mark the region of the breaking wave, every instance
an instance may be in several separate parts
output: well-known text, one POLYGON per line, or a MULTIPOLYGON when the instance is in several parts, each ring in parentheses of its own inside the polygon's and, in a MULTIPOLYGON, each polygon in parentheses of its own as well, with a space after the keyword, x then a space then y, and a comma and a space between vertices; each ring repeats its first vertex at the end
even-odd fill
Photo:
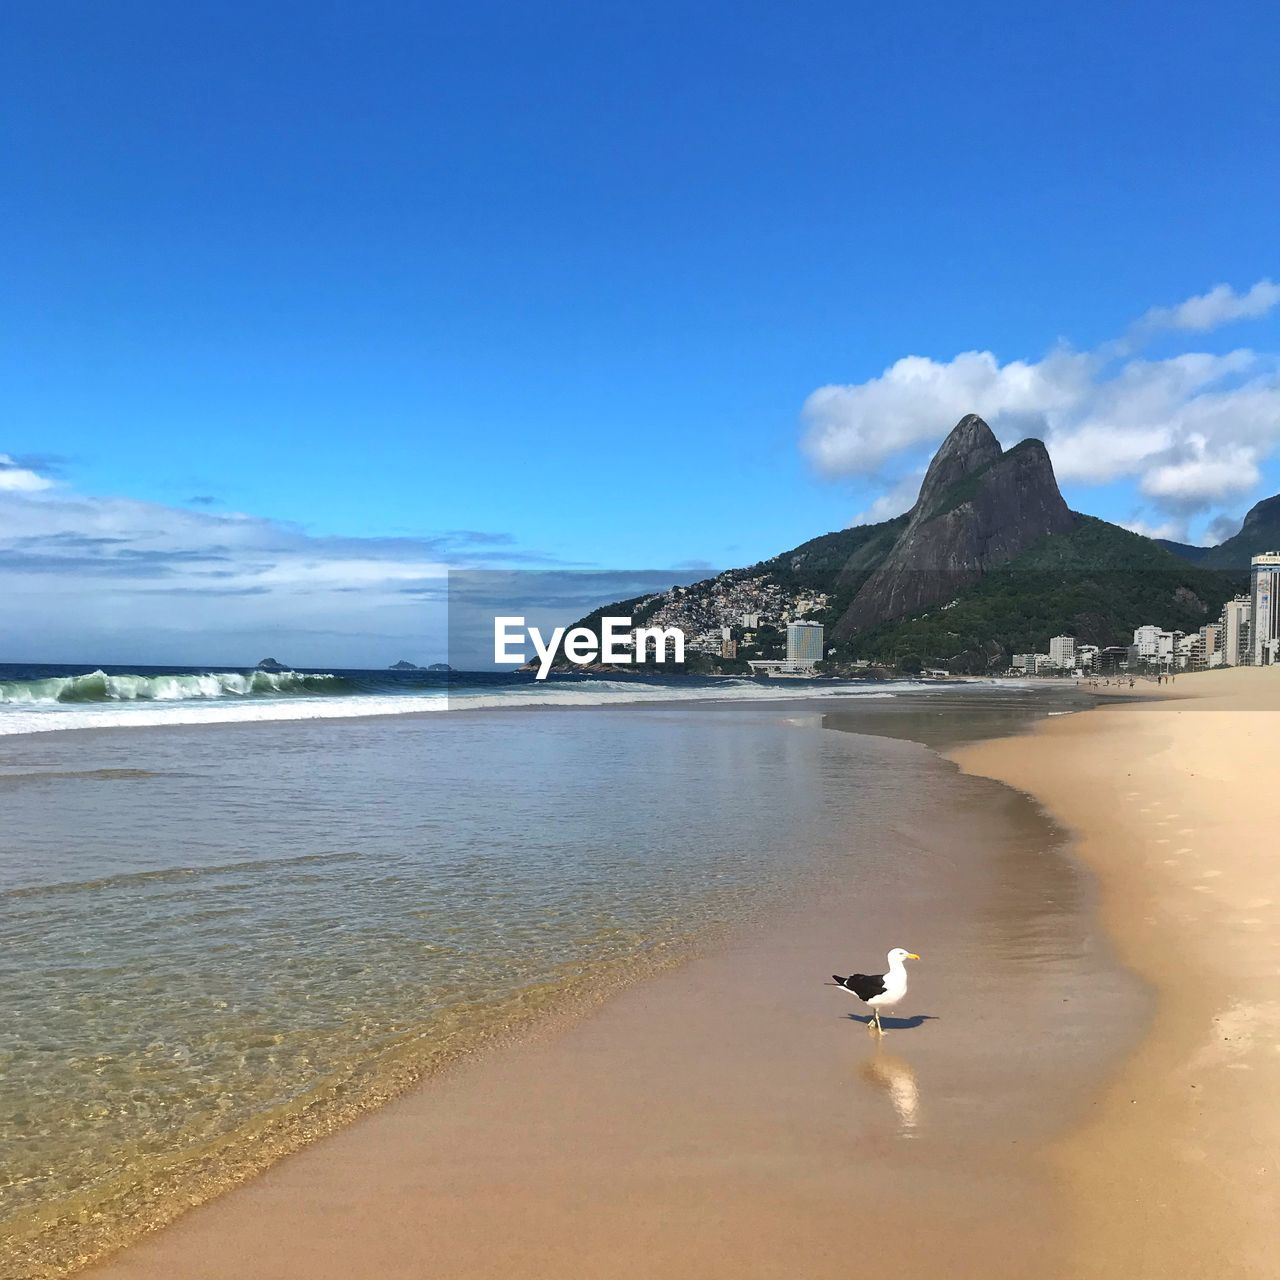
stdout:
POLYGON ((110 674, 98 669, 86 674, 48 677, 39 679, 0 681, 0 704, 37 705, 128 702, 174 702, 209 699, 338 695, 353 692, 348 681, 334 674, 260 671, 149 675, 133 674, 110 674))

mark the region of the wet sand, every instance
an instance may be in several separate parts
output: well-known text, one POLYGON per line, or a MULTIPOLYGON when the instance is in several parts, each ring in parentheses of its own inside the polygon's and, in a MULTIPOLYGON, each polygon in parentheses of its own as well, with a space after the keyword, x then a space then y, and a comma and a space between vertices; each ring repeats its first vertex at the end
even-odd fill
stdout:
POLYGON ((1081 1277, 1272 1277, 1280 1275, 1280 978, 1280 861, 1277 857, 1275 776, 1280 754, 1280 669, 1238 669, 1180 676, 1158 702, 1112 704, 1082 715, 1042 722, 1029 738, 980 744, 955 753, 966 770, 998 778, 1035 795, 1079 836, 1078 851, 1100 878, 1105 921, 1125 962, 1150 982, 1158 997, 1154 1028, 1114 1082, 1092 1104, 1087 1122, 1055 1146, 1052 1156, 1070 1196, 1070 1274, 1081 1277))
POLYGON ((1115 1056, 1130 1049, 1147 1024, 1148 1001, 1113 958, 1096 925, 1091 885, 1033 803, 1005 786, 969 777, 913 742, 890 743, 914 789, 891 836, 900 859, 873 899, 859 886, 856 858, 833 866, 823 886, 681 967, 625 989, 597 1010, 457 1068, 91 1270, 96 1280, 273 1280, 381 1277, 842 1277, 985 1277, 1070 1274, 1045 1261, 1070 1255, 1056 1169, 1045 1156, 1052 1138, 1084 1117, 1115 1056), (831 972, 877 968, 891 944, 921 951, 910 995, 875 1040, 849 996, 825 982, 831 972))

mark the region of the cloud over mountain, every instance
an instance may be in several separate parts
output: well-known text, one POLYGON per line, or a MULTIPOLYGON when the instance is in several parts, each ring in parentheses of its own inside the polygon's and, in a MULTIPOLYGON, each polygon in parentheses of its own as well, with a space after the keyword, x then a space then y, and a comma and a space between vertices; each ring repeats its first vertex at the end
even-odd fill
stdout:
POLYGON ((1157 512, 1180 521, 1219 502, 1237 500, 1260 483, 1259 463, 1280 446, 1280 358, 1244 347, 1221 354, 1189 351, 1154 359, 1135 354, 1138 333, 1205 331, 1233 321, 1259 318, 1280 303, 1280 286, 1264 279, 1241 294, 1224 285, 1172 307, 1149 310, 1127 337, 1086 352, 1059 346, 1040 359, 1003 361, 992 351, 967 351, 945 361, 914 355, 901 358, 879 375, 862 383, 819 387, 805 401, 803 448, 819 471, 830 476, 871 476, 895 487, 916 460, 912 452, 936 444, 960 412, 977 412, 1007 443, 1032 434, 1046 441, 1060 479, 1097 485, 1132 478, 1157 512))

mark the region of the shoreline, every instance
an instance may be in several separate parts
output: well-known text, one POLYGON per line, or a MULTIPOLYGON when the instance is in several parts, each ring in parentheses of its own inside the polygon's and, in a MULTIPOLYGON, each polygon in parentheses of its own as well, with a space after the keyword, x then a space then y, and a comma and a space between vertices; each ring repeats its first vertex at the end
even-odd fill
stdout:
POLYGON ((1050 684, 1019 677, 958 677, 947 680, 834 678, 819 685, 777 687, 745 677, 721 677, 743 692, 737 697, 722 689, 696 687, 681 677, 662 683, 633 677, 633 688, 626 691, 601 690, 587 681, 535 686, 538 696, 522 693, 507 696, 487 693, 450 695, 383 694, 244 698, 122 701, 91 704, 95 709, 79 710, 73 702, 37 712, 12 712, 37 717, 14 729, 5 725, 5 711, 0 709, 0 745, 55 734, 109 733, 124 730, 185 730, 197 728, 368 723, 402 718, 431 720, 446 715, 682 705, 762 705, 846 698, 850 701, 905 696, 934 696, 969 688, 991 688, 1015 691, 1030 688, 1052 696, 1050 684), (70 723, 39 724, 39 718, 78 715, 83 719, 70 723))
MULTIPOLYGON (((850 1250, 878 1259, 877 1275, 931 1275, 944 1252, 953 1276, 990 1277, 994 1254, 1017 1276, 1066 1230, 1043 1153, 1047 1141, 1088 1106, 1082 1085, 1113 1065, 1109 1039, 1083 1019, 1085 991, 1108 988, 1101 1015, 1114 1040, 1129 1038, 1143 1003, 1095 938, 1090 890, 1068 852, 1026 799, 1001 784, 967 778, 929 746, 899 740, 884 749, 901 763, 881 780, 893 800, 893 838, 917 853, 874 904, 838 877, 678 968, 627 987, 586 1017, 510 1045, 433 1080, 90 1269, 93 1277, 367 1277, 432 1272, 451 1277, 675 1274, 844 1276, 850 1250), (919 1006, 881 1043, 874 1042, 820 977, 848 957, 861 920, 882 946, 923 930, 937 959, 921 968, 919 1006), (947 835, 901 801, 907 761, 931 778, 924 792, 951 809, 947 835), (870 1205, 883 1221, 874 1233, 849 1230, 848 1204, 870 1205), (1006 1038, 1009 1013, 1035 1030, 1023 1042, 1006 1038)), ((855 952, 873 962, 876 946, 863 940, 855 952)))
POLYGON ((949 753, 967 773, 998 779, 1032 797, 1075 834, 1073 849, 1098 880, 1103 921, 1124 963, 1150 985, 1156 1000, 1154 1023, 1118 1073, 1094 1099, 1086 1119, 1053 1144, 1051 1156, 1071 1205, 1072 1275, 1090 1279, 1178 1274, 1257 1278, 1275 1275, 1274 1248, 1280 1233, 1275 1157, 1280 1130, 1271 1102, 1280 1083, 1280 932, 1273 912, 1280 893, 1265 778, 1280 749, 1280 677, 1267 670, 1246 668, 1195 674, 1152 698, 1108 701, 1085 714, 1040 721, 1023 737, 972 744, 949 753))

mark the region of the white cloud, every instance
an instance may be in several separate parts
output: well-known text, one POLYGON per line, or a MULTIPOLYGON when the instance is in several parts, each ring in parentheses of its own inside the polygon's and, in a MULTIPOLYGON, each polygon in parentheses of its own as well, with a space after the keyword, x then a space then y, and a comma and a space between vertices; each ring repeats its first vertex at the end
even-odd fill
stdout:
POLYGON ((1115 423, 1086 422, 1078 426, 1050 433, 1052 437, 1051 455, 1058 478, 1097 483, 1106 483, 1138 470, 1146 460, 1169 447, 1172 442, 1172 432, 1166 427, 1125 427, 1115 423))
POLYGON ((1227 540, 1240 532, 1243 522, 1241 516, 1234 516, 1223 513, 1208 521, 1204 534, 1203 540, 1205 545, 1215 546, 1227 540))
POLYGON ((1280 285, 1263 278, 1244 293, 1238 293, 1227 284, 1219 284, 1205 294, 1194 296, 1173 307, 1153 308, 1138 322, 1139 329, 1168 329, 1203 332, 1234 321, 1262 317, 1280 302, 1280 285))
POLYGON ((1154 524, 1137 517, 1121 522, 1124 528, 1153 539, 1164 539, 1176 541, 1186 541, 1186 527, 1184 522, 1172 520, 1154 524))
POLYGON ((1002 365, 990 351, 969 351, 945 363, 918 356, 904 357, 866 384, 822 386, 807 398, 803 412, 808 427, 803 446, 821 470, 830 474, 874 474, 887 459, 910 447, 938 440, 963 412, 980 412, 994 427, 995 419, 1039 420, 1046 411, 1066 406, 1079 397, 1081 385, 1087 384, 1089 357, 1062 350, 1035 364, 1015 361, 1002 365))
POLYGON ((520 552, 508 535, 462 530, 424 537, 320 537, 292 524, 243 514, 191 510, 120 498, 90 498, 46 484, 0 487, 0 651, 7 660, 202 662, 253 663, 270 651, 299 665, 379 665, 404 657, 443 657, 443 599, 448 569, 543 561, 520 552))
MULTIPOLYGON (((821 386, 805 400, 803 448, 819 470, 829 475, 878 477, 900 471, 904 462, 916 463, 923 447, 934 447, 964 412, 980 413, 1006 443, 1032 434, 1045 439, 1060 480, 1101 485, 1132 476, 1157 508, 1179 520, 1220 500, 1241 495, 1260 482, 1259 464, 1280 445, 1280 359, 1245 348, 1222 354, 1186 352, 1161 359, 1134 358, 1127 343, 1109 343, 1089 353, 1057 348, 1039 361, 1002 361, 991 351, 968 351, 944 362, 917 355, 900 359, 878 376, 860 384, 821 386)), ((1264 313, 1280 299, 1280 286, 1263 280, 1242 295, 1222 287, 1175 307, 1148 313, 1142 324, 1191 329, 1264 313)), ((898 494, 886 493, 858 517, 859 522, 878 517, 898 502, 898 494)))
POLYGON ((923 469, 917 469, 892 484, 889 490, 877 498, 850 522, 853 526, 877 523, 893 518, 911 509, 917 500, 924 473, 923 469))
POLYGON ((1255 487, 1261 478, 1253 450, 1245 446, 1230 445, 1212 451, 1204 437, 1194 436, 1187 441, 1186 455, 1178 460, 1160 464, 1144 474, 1140 487, 1144 493, 1169 505, 1182 505, 1198 510, 1213 500, 1240 496, 1255 487))
POLYGON ((35 492, 52 487, 52 481, 32 470, 18 464, 10 455, 0 453, 0 491, 21 492, 35 492))

